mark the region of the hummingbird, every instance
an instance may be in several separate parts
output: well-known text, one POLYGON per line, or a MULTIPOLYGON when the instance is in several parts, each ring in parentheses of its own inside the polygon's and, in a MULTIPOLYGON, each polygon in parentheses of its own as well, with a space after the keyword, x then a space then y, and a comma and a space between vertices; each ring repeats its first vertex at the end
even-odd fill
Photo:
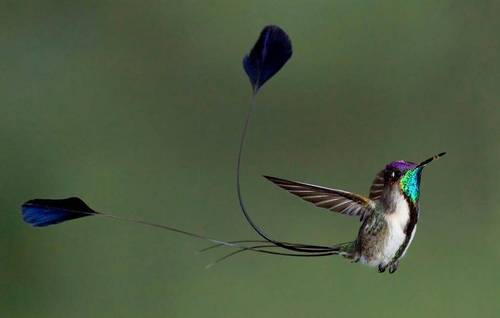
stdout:
POLYGON ((443 156, 446 152, 442 152, 418 164, 412 162, 401 160, 390 162, 381 171, 377 173, 370 188, 368 197, 342 190, 335 189, 268 176, 263 176, 278 186, 318 207, 342 214, 358 217, 362 223, 355 240, 333 246, 329 250, 354 262, 359 262, 375 267, 382 273, 388 269, 389 273, 394 273, 398 268, 400 261, 406 253, 415 235, 419 216, 420 181, 424 167, 434 160, 443 156))
POLYGON ((23 220, 35 227, 45 227, 80 218, 94 216, 134 223, 176 233, 210 242, 213 244, 201 251, 205 251, 224 246, 235 250, 211 263, 208 267, 237 254, 244 252, 251 252, 272 255, 299 257, 318 257, 334 255, 341 255, 355 262, 360 262, 377 267, 381 273, 388 269, 391 274, 397 270, 400 260, 406 252, 415 234, 419 211, 420 180, 423 168, 432 161, 446 154, 441 153, 418 164, 401 160, 392 162, 377 174, 372 184, 368 198, 350 192, 267 176, 266 178, 280 187, 299 197, 318 206, 335 212, 359 217, 362 224, 355 241, 331 245, 323 245, 292 242, 275 239, 264 232, 251 218, 244 203, 241 188, 241 165, 244 146, 251 116, 256 108, 257 95, 265 83, 278 73, 292 56, 292 44, 286 32, 276 25, 269 25, 264 28, 252 49, 243 59, 243 66, 252 86, 252 100, 242 131, 236 165, 236 191, 240 209, 247 222, 262 239, 227 241, 166 225, 117 215, 95 210, 78 197, 73 197, 62 199, 33 199, 22 204, 21 208, 23 220))

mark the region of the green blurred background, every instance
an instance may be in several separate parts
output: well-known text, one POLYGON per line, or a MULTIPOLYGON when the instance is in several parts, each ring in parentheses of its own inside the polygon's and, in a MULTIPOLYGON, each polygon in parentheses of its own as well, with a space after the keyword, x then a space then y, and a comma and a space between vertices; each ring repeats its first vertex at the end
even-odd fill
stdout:
POLYGON ((0 198, 0 315, 4 317, 261 317, 498 317, 500 310, 499 173, 500 99, 500 38, 499 1, 455 1, 73 1, 2 1, 0 5, 0 159, 2 175, 0 198), (244 254, 207 270, 204 266, 229 250, 195 254, 207 243, 177 234, 93 217, 39 230, 21 222, 19 204, 34 197, 55 198, 79 195, 96 209, 174 226, 223 239, 257 238, 238 210, 235 192, 235 162, 241 127, 252 93, 241 66, 242 56, 251 48, 264 24, 279 24, 290 34, 295 54, 282 71, 265 86, 260 95, 258 110, 250 129, 243 169, 243 191, 254 220, 277 239, 328 244, 353 239, 360 224, 355 220, 316 209, 266 182, 260 175, 264 173, 365 193, 376 172, 387 162, 399 159, 418 161, 444 150, 449 155, 427 168, 422 179, 421 215, 417 237, 396 274, 390 275, 335 257, 304 259, 244 254))

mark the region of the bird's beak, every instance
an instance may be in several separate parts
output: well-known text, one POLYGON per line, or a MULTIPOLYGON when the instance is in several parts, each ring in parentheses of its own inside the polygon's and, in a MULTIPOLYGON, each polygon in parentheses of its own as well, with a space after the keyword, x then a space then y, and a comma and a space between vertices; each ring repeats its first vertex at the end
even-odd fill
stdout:
POLYGON ((443 152, 438 154, 432 157, 425 160, 418 164, 416 168, 422 168, 426 166, 428 164, 434 160, 439 158, 445 155, 446 153, 447 152, 443 152))

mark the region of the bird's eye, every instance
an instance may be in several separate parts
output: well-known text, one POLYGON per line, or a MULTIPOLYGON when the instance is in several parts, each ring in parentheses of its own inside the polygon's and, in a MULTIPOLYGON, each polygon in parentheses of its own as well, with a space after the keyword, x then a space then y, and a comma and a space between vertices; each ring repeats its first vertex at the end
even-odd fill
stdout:
POLYGON ((391 171, 386 174, 386 180, 390 181, 394 181, 399 179, 400 175, 401 175, 399 171, 395 170, 393 171, 391 171))
POLYGON ((401 175, 400 171, 396 170, 387 170, 384 175, 384 179, 387 181, 394 181, 398 180, 401 175))
POLYGON ((401 175, 400 171, 393 171, 391 175, 392 179, 395 180, 399 179, 401 175))

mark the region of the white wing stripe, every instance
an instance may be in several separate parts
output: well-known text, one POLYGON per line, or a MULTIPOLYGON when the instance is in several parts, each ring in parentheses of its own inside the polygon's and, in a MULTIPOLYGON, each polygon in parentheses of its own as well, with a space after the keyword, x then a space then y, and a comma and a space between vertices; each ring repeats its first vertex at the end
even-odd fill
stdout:
POLYGON ((295 194, 295 193, 299 194, 300 193, 317 193, 316 191, 312 190, 287 190, 290 192, 295 194))
POLYGON ((306 200, 309 199, 321 198, 328 197, 328 195, 322 194, 318 195, 306 196, 301 196, 302 198, 306 200))
POLYGON ((330 208, 330 210, 333 210, 339 207, 340 206, 344 205, 345 204, 350 202, 346 200, 330 208))

